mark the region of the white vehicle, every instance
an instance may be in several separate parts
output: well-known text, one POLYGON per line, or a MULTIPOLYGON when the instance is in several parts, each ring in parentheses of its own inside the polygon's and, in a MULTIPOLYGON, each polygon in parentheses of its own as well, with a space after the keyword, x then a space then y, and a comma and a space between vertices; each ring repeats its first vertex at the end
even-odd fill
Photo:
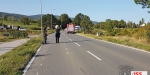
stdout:
POLYGON ((24 28, 19 28, 20 31, 26 31, 28 29, 24 28))
POLYGON ((81 30, 81 28, 78 24, 76 27, 75 25, 75 30, 81 30))

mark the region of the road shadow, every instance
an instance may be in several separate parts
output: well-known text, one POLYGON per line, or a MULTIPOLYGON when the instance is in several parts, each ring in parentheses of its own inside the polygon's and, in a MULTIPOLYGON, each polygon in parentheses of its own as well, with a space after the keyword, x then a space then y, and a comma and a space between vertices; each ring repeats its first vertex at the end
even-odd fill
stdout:
POLYGON ((34 57, 39 57, 51 55, 53 54, 38 54, 34 57))
POLYGON ((73 41, 61 42, 59 43, 68 43, 79 42, 90 41, 92 40, 80 40, 78 41, 73 41))
POLYGON ((61 41, 58 43, 53 43, 55 42, 50 43, 50 42, 47 44, 53 44, 66 43, 70 43, 79 42, 88 41, 92 41, 90 40, 80 40, 78 41, 64 41, 66 42, 61 41))

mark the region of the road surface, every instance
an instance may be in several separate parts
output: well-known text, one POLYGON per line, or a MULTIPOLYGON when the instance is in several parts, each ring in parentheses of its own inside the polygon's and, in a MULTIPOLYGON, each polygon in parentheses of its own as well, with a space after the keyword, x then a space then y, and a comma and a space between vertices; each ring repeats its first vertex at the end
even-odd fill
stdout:
POLYGON ((74 34, 66 34, 65 32, 61 32, 60 43, 58 44, 55 43, 55 39, 54 34, 49 35, 48 40, 48 44, 42 46, 40 51, 39 51, 30 67, 26 70, 25 75, 130 75, 128 74, 132 71, 148 71, 146 72, 150 73, 150 53, 141 51, 140 50, 127 47, 114 44, 102 41, 100 41, 88 38, 74 34))

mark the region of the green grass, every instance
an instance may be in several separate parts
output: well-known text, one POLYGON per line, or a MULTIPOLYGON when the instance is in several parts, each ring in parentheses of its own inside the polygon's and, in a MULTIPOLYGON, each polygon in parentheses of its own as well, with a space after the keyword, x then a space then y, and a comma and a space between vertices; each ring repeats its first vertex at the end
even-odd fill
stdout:
POLYGON ((8 52, 5 54, 1 56, 0 57, 0 65, 1 63, 0 70, 0 75, 16 75, 20 73, 21 73, 20 75, 22 74, 24 69, 26 65, 32 57, 36 52, 36 51, 39 47, 40 46, 42 41, 41 38, 42 37, 37 37, 39 38, 34 38, 30 40, 26 43, 19 46, 15 48, 9 52, 8 52))
MULTIPOLYGON (((30 60, 35 54, 38 48, 40 47, 41 43, 43 40, 42 36, 41 35, 38 37, 32 38, 32 39, 25 43, 13 49, 5 54, 1 56, 0 57, 0 66, 1 64, 0 69, 0 75, 22 75, 23 73, 23 71, 27 64, 30 60)), ((53 33, 53 31, 49 31, 49 33, 53 33)))
POLYGON ((4 22, 0 21, 1 22, 6 25, 7 25, 20 26, 22 28, 27 28, 28 30, 32 30, 30 29, 35 27, 38 28, 41 26, 36 23, 30 23, 30 25, 24 25, 18 22, 10 23, 12 22, 6 21, 2 21, 4 22))

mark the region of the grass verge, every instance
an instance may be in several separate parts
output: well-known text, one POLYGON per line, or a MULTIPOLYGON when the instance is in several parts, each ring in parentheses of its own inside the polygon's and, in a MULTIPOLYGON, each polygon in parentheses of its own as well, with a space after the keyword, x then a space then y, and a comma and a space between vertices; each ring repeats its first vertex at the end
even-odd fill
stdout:
POLYGON ((35 37, 37 38, 33 38, 27 42, 17 47, 12 50, 1 56, 0 57, 0 66, 1 64, 0 69, 0 75, 22 75, 24 69, 26 65, 30 60, 36 52, 36 50, 40 47, 42 40, 41 41, 42 37, 35 37))
POLYGON ((138 40, 134 40, 133 42, 133 40, 129 38, 123 39, 124 38, 120 36, 120 39, 116 38, 113 36, 98 36, 90 34, 77 33, 80 35, 85 36, 96 39, 103 40, 115 43, 129 46, 141 49, 145 50, 150 52, 150 45, 148 43, 138 42, 138 40))

